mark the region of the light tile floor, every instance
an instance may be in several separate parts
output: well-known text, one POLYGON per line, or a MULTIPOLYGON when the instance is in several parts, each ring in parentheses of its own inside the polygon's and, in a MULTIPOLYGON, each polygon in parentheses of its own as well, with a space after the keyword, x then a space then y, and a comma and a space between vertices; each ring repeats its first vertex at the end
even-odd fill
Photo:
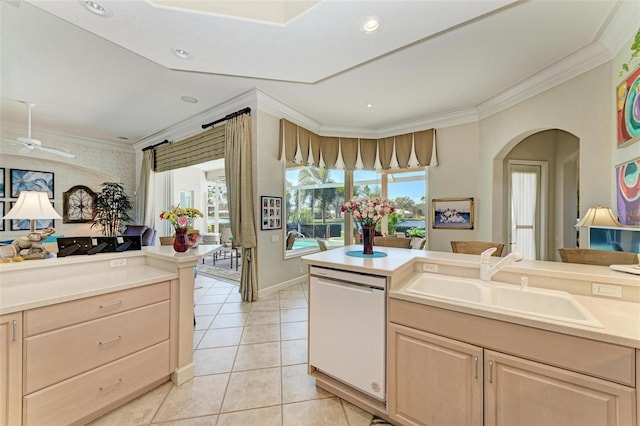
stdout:
POLYGON ((195 312, 197 322, 194 333, 194 352, 195 378, 179 387, 168 382, 96 420, 91 425, 146 425, 153 424, 191 426, 207 425, 228 426, 268 426, 335 425, 370 426, 372 415, 315 386, 315 380, 306 374, 307 348, 307 289, 301 285, 296 285, 252 303, 242 302, 236 285, 199 274, 196 279, 195 312))

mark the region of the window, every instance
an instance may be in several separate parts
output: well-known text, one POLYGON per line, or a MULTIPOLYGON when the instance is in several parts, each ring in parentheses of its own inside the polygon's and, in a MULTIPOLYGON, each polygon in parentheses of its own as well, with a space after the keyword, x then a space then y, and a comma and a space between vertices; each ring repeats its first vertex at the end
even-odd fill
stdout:
POLYGON ((287 251, 311 248, 318 249, 316 238, 328 240, 330 245, 344 245, 344 223, 340 209, 344 201, 344 171, 332 170, 310 167, 292 167, 286 169, 286 191, 285 200, 286 228, 287 234, 293 232, 298 235, 291 247, 287 247, 287 251))
POLYGON ((426 203, 426 169, 379 173, 374 171, 355 170, 351 173, 342 171, 299 166, 292 166, 286 169, 286 194, 285 198, 286 218, 285 241, 289 240, 287 255, 299 250, 318 249, 316 238, 326 240, 329 248, 345 245, 345 235, 358 235, 358 224, 347 226, 340 209, 345 200, 350 198, 350 194, 345 194, 345 181, 352 179, 354 195, 361 197, 380 196, 391 200, 396 207, 396 212, 380 224, 377 230, 385 234, 403 233, 408 236, 425 236, 427 212, 426 203), (296 233, 295 238, 286 238, 290 233, 296 233))

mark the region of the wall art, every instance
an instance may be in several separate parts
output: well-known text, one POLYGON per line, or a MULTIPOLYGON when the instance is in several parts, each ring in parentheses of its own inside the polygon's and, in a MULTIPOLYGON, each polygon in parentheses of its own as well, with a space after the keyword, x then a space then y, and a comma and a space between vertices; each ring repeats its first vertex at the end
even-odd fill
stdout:
POLYGON ((48 197, 53 200, 54 196, 54 173, 50 172, 16 169, 10 169, 11 197, 15 199, 19 197, 20 192, 25 191, 35 191, 48 192, 48 197))
POLYGON ((5 220, 1 219, 5 214, 5 202, 0 202, 0 231, 5 231, 5 220))
POLYGON ((6 197, 5 190, 5 168, 0 168, 0 197, 2 198, 6 197))
POLYGON ((446 198, 444 199, 432 199, 432 227, 435 229, 473 229, 474 223, 474 198, 446 198))
POLYGON ((261 219, 261 230, 282 229, 282 197, 261 196, 261 212, 262 210, 261 219))
POLYGON ((617 123, 617 148, 627 146, 640 140, 640 66, 624 81, 617 87, 617 115, 616 119, 617 123))
POLYGON ((616 166, 616 176, 617 208, 619 221, 624 225, 633 226, 640 226, 640 157, 626 163, 616 166))

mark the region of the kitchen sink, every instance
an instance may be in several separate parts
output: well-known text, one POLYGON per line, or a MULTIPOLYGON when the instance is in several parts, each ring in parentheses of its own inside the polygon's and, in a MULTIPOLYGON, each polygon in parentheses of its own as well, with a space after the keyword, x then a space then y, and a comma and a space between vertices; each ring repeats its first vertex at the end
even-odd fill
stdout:
POLYGON ((462 278, 425 273, 417 276, 408 284, 405 291, 412 294, 466 303, 501 311, 511 312, 593 327, 602 328, 602 324, 570 294, 566 292, 508 285, 468 278, 462 278))

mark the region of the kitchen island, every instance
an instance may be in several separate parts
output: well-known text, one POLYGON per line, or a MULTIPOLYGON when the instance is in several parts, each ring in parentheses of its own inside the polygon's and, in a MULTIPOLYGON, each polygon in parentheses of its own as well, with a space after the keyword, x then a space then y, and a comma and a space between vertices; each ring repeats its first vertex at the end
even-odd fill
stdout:
MULTIPOLYGON (((505 267, 492 278, 499 283, 519 285, 525 276, 529 287, 566 291, 596 318, 603 327, 591 327, 532 315, 489 308, 459 301, 426 296, 407 291, 408 282, 425 272, 457 277, 478 278, 480 256, 376 247, 376 251, 384 252, 387 256, 379 258, 358 258, 345 255, 348 251, 359 250, 361 246, 350 246, 303 257, 310 266, 387 277, 386 329, 387 391, 384 401, 374 399, 335 376, 326 374, 309 362, 309 373, 316 377, 317 384, 368 411, 390 420, 395 424, 444 424, 445 420, 470 424, 550 424, 568 418, 573 419, 562 424, 637 424, 640 351, 640 281, 637 276, 614 271, 606 267, 523 260, 505 267), (620 290, 621 298, 592 296, 593 283, 620 290), (540 399, 541 391, 548 399, 540 399)), ((310 323, 309 349, 311 354, 314 343, 311 332, 314 326, 310 323)), ((310 285, 309 301, 312 312, 314 292, 310 285)))
POLYGON ((0 395, 0 424, 22 424, 83 423, 101 415, 170 379, 179 385, 194 377, 193 354, 193 317, 194 267, 202 257, 218 249, 216 245, 201 245, 184 253, 177 253, 169 246, 149 247, 136 251, 26 261, 0 265, 0 349, 2 353, 2 391, 0 395))

